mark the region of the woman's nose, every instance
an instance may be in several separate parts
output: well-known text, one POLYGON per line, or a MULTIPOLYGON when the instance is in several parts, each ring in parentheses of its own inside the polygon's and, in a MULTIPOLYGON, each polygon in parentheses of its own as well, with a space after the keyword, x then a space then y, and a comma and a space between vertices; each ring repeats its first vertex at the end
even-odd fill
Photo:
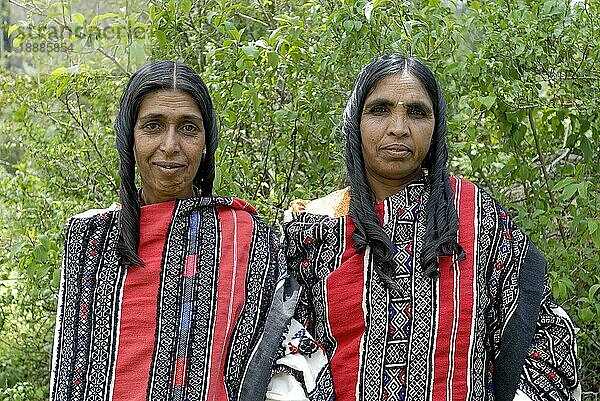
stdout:
POLYGON ((165 153, 170 154, 177 153, 179 150, 179 138, 176 126, 172 124, 169 124, 166 129, 165 134, 164 132, 163 139, 161 144, 161 148, 165 153))
POLYGON ((394 111, 390 118, 389 134, 397 136, 404 136, 409 134, 408 122, 406 112, 400 108, 394 111))

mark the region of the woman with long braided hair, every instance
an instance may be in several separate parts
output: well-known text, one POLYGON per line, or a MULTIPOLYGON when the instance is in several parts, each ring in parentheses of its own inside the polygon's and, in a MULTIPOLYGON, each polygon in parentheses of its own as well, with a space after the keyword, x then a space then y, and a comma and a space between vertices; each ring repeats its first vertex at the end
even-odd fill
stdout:
POLYGON ((198 74, 185 64, 168 61, 158 61, 146 65, 132 75, 124 91, 115 126, 121 178, 120 205, 106 209, 94 209, 72 217, 67 226, 52 367, 50 400, 92 400, 131 401, 180 400, 276 400, 305 401, 309 398, 329 399, 332 395, 326 357, 318 345, 292 317, 298 294, 298 285, 288 276, 283 251, 273 230, 264 224, 252 206, 240 199, 212 195, 217 135, 216 117, 208 89, 198 74))
POLYGON ((578 397, 579 386, 574 329, 567 315, 553 300, 547 284, 546 262, 538 250, 492 197, 470 181, 449 175, 447 167, 446 106, 444 95, 431 71, 418 59, 396 55, 383 55, 365 67, 356 80, 344 113, 342 129, 349 186, 312 202, 294 201, 284 229, 288 261, 294 275, 305 289, 296 316, 324 347, 330 360, 336 398, 342 400, 535 400, 570 400, 578 397))

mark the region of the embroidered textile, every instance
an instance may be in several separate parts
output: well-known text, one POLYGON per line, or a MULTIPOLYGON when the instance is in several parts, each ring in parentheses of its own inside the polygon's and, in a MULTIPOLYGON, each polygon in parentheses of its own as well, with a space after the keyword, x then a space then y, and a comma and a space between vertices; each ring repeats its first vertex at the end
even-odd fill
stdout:
POLYGON ((272 373, 273 361, 285 365, 298 377, 303 388, 309 399, 330 399, 332 388, 321 383, 330 381, 323 350, 310 345, 312 338, 304 336, 305 346, 301 355, 286 333, 298 296, 298 285, 287 277, 285 259, 274 232, 259 219, 251 206, 239 199, 216 197, 212 198, 193 198, 144 207, 159 213, 147 216, 142 209, 140 255, 148 262, 146 267, 135 266, 125 269, 118 262, 116 249, 118 236, 118 210, 94 210, 70 219, 67 226, 51 378, 51 399, 56 401, 141 399, 146 400, 264 400, 272 373), (297 368, 289 359, 307 359, 313 365, 297 368), (149 308, 137 308, 143 303, 152 303, 149 308), (137 338, 140 349, 133 349, 137 338))
MULTIPOLYGON (((425 228, 425 207, 429 194, 424 180, 413 183, 376 206, 385 231, 394 244, 393 279, 401 286, 399 291, 386 288, 373 269, 373 261, 368 247, 364 253, 357 253, 352 240, 354 225, 349 216, 322 215, 315 211, 294 214, 285 227, 287 256, 291 271, 307 290, 302 294, 296 316, 325 348, 330 360, 336 399, 351 400, 513 400, 517 388, 534 400, 570 400, 578 384, 574 329, 569 319, 552 300, 547 282, 545 259, 494 199, 470 182, 451 177, 459 219, 458 238, 467 255, 464 261, 451 256, 440 258, 440 278, 431 279, 423 275, 420 258, 425 228)), ((328 204, 326 210, 339 210, 337 206, 328 204)))

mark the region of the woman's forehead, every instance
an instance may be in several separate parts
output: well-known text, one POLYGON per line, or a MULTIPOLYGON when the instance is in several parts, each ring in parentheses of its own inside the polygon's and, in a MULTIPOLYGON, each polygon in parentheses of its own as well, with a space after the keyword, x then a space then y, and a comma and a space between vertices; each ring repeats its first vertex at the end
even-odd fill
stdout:
POLYGON ((138 113, 138 118, 148 113, 159 114, 198 114, 201 118, 202 114, 200 108, 195 99, 186 91, 178 89, 163 89, 151 92, 142 99, 138 113))
POLYGON ((426 88, 416 75, 412 73, 403 70, 396 73, 390 74, 383 77, 371 88, 365 98, 365 103, 369 98, 376 97, 404 97, 416 100, 426 101, 424 102, 433 103, 429 94, 426 88))

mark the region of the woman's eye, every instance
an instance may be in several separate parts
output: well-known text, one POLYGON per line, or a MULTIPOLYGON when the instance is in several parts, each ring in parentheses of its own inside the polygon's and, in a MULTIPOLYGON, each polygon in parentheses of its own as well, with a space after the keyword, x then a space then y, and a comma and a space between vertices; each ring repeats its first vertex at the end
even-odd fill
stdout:
POLYGON ((388 110, 385 107, 381 106, 376 106, 372 108, 371 109, 371 113, 376 114, 381 114, 386 112, 388 110))
POLYGON ((156 122, 151 122, 153 121, 146 123, 143 127, 144 129, 153 131, 159 129, 160 127, 160 125, 156 122))
POLYGON ((407 112, 411 115, 421 117, 426 116, 426 113, 422 110, 418 108, 412 108, 407 112))
POLYGON ((182 131, 186 133, 194 133, 198 132, 199 128, 194 124, 186 124, 181 127, 182 131))

